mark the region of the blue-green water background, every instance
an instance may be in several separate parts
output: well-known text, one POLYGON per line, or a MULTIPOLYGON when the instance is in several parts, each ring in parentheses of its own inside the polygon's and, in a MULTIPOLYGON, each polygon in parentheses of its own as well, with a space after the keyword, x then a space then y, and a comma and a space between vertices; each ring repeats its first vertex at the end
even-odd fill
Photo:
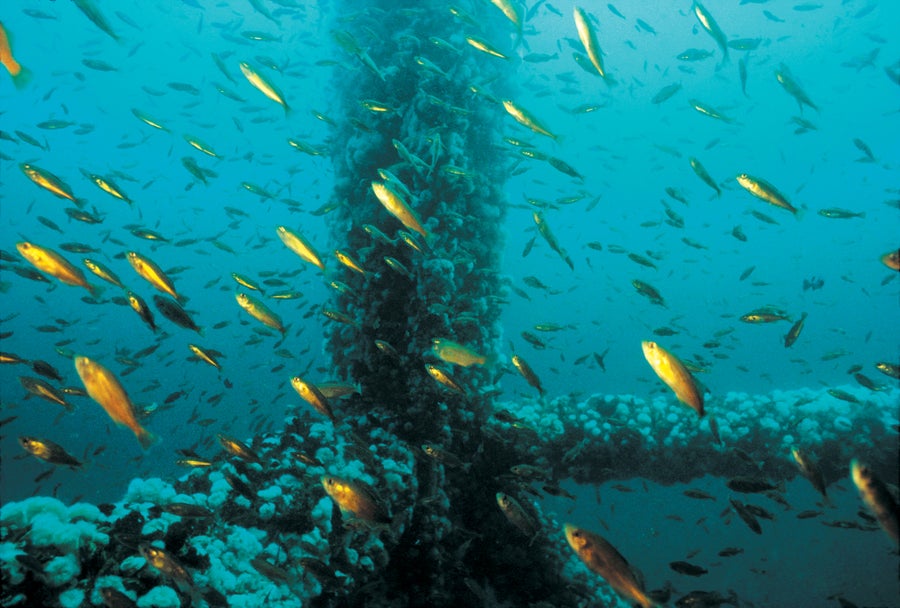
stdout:
MULTIPOLYGON (((900 88, 883 71, 900 59, 895 31, 900 7, 888 2, 825 2, 819 10, 795 10, 796 2, 705 2, 729 38, 764 38, 760 48, 747 54, 732 49, 727 63, 684 3, 615 2, 627 19, 617 18, 601 2, 583 6, 600 20, 599 35, 608 71, 619 83, 612 88, 575 65, 566 38, 577 38, 568 2, 552 3, 562 18, 542 7, 526 27, 527 52, 559 54, 549 63, 508 62, 519 88, 505 92, 561 135, 559 144, 529 133, 498 110, 509 135, 531 141, 584 174, 583 184, 537 162, 507 183, 508 214, 502 267, 514 286, 528 290, 530 301, 505 293, 504 336, 539 374, 550 396, 568 393, 655 394, 661 387, 641 355, 640 345, 660 325, 681 329, 660 343, 690 359, 697 353, 713 363, 702 379, 713 394, 735 390, 756 394, 778 389, 854 384, 846 369, 857 363, 878 382, 889 381, 872 368, 875 361, 898 359, 897 282, 878 258, 897 246, 900 88), (545 213, 553 230, 576 264, 573 272, 539 239, 527 259, 520 255, 535 231, 526 197, 551 200, 584 193, 585 199, 545 213), (753 326, 738 322, 739 315, 766 304, 809 315, 802 337, 790 351, 781 344, 788 324, 753 326), (806 211, 801 220, 749 196, 732 178, 741 171, 766 178, 806 211), (821 110, 802 112, 819 130, 797 135, 790 117, 802 114, 773 76, 783 62, 821 110), (519 335, 543 322, 572 327, 542 336, 549 348, 535 351, 519 335), (609 251, 609 245, 659 255, 655 271, 609 251), (696 156, 725 190, 717 199, 687 164, 696 156), (655 306, 631 288, 635 278, 659 288, 668 307, 655 306), (687 104, 694 97, 734 118, 731 125, 700 115, 687 104), (815 212, 830 206, 865 212, 865 219, 828 220, 815 212), (685 64, 674 57, 692 46, 716 52, 706 61, 685 64), (649 101, 662 87, 679 81, 684 89, 659 106, 649 101), (878 162, 860 163, 854 137, 867 142, 878 162), (683 230, 666 224, 664 201, 685 219, 683 230), (737 59, 744 56, 748 66, 747 98, 741 93, 737 59), (721 339, 718 359, 703 344, 727 328, 734 331, 721 339), (523 286, 524 276, 534 275, 558 294, 523 286), (605 372, 581 356, 607 350, 605 372), (689 199, 687 207, 666 197, 665 187, 675 187, 689 199), (822 290, 803 291, 804 278, 822 277, 822 290), (847 65, 880 48, 872 66, 847 65), (604 106, 586 115, 569 112, 584 103, 604 106), (748 214, 759 210, 780 222, 770 226, 748 214), (655 35, 636 27, 637 17, 652 25, 655 35), (748 242, 730 235, 740 224, 748 242), (706 248, 685 245, 683 236, 706 248), (764 9, 785 21, 769 20, 764 9)), ((47 144, 47 150, 0 140, 0 222, 4 251, 25 239, 50 248, 73 240, 98 246, 100 258, 149 303, 154 291, 115 255, 134 248, 166 268, 188 266, 174 277, 204 333, 201 338, 156 316, 167 335, 161 348, 122 380, 137 404, 149 405, 180 389, 188 394, 146 422, 163 442, 144 454, 128 431, 117 430, 95 403, 75 398, 75 415, 26 396, 15 377, 32 373, 17 365, 0 367, 2 415, 19 417, 3 428, 1 492, 4 501, 53 490, 63 499, 114 500, 133 476, 175 476, 174 451, 223 432, 239 437, 279 426, 288 405, 300 403, 287 382, 294 373, 330 379, 319 307, 330 298, 321 274, 281 246, 273 229, 282 224, 300 231, 323 251, 332 251, 324 218, 310 213, 328 201, 332 176, 329 158, 304 155, 287 145, 291 136, 327 150, 329 129, 311 110, 335 117, 330 84, 361 69, 328 36, 339 2, 321 10, 312 2, 294 10, 266 4, 282 24, 280 28, 242 2, 200 2, 201 8, 182 2, 98 2, 120 41, 101 33, 71 2, 7 2, 1 12, 16 56, 35 76, 21 91, 0 73, 0 129, 24 132, 47 144), (273 353, 274 337, 246 346, 258 325, 236 306, 231 272, 297 271, 291 283, 304 297, 270 304, 288 323, 288 359, 273 353), (22 454, 14 438, 27 434, 52 439, 90 462, 84 472, 57 471, 37 488, 31 481, 48 466, 22 454), (64 201, 36 187, 17 167, 30 162, 59 176, 106 219, 95 226, 67 220, 64 201), (288 117, 241 77, 238 62, 272 57, 282 71, 265 70, 294 109, 288 117), (135 202, 133 208, 106 195, 82 176, 79 169, 103 175, 123 171, 136 181, 116 180, 135 202), (182 247, 136 239, 122 226, 133 223, 157 230, 172 241, 200 237, 198 244, 182 247), (222 373, 188 358, 190 341, 224 352, 222 373), (219 173, 204 187, 183 169, 183 156, 219 173), (186 133, 209 143, 223 159, 207 158, 183 141, 186 133), (155 130, 134 118, 133 107, 161 121, 170 132, 155 130), (67 129, 41 130, 35 125, 50 118, 74 121, 67 129), (240 187, 250 181, 277 195, 264 201, 240 187), (82 59, 102 59, 118 71, 102 72, 83 66, 82 59), (203 427, 186 423, 194 408, 215 422, 203 427), (250 41, 240 32, 267 31, 280 41, 250 41), (209 54, 219 53, 236 82, 228 82, 209 54), (231 88, 247 101, 240 103, 218 94, 216 83, 231 88), (170 88, 172 82, 189 83, 201 91, 197 96, 170 88), (39 214, 62 226, 63 236, 36 221, 39 214), (42 10, 53 19, 30 18, 23 8, 42 10), (232 224, 226 205, 248 213, 232 224), (126 248, 102 241, 107 233, 127 243, 126 248), (233 248, 237 255, 212 246, 212 238, 233 248), (225 391, 222 401, 211 407, 206 399, 225 391), (299 210, 282 203, 281 197, 301 202, 299 210), (341 62, 337 67, 315 63, 328 58, 341 62)), ((4 269, 3 331, 12 331, 1 350, 56 364, 70 385, 80 384, 70 361, 53 352, 55 341, 75 339, 68 347, 121 371, 115 354, 136 352, 158 340, 127 306, 84 304, 80 288, 32 283, 4 269), (60 334, 35 331, 57 318, 69 323, 60 334)), ((502 400, 532 395, 522 379, 507 375, 502 400)), ((475 52, 460 39, 451 40, 463 53, 475 52)))

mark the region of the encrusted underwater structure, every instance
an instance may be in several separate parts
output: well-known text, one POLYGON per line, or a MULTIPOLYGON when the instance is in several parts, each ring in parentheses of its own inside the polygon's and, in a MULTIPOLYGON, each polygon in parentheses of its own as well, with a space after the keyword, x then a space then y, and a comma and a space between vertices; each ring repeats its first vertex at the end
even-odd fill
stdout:
MULTIPOLYGON (((831 464, 861 457, 888 479, 896 478, 895 391, 869 394, 863 414, 822 391, 802 391, 764 398, 732 393, 710 406, 722 442, 713 439, 708 426, 672 399, 660 397, 649 403, 630 396, 542 399, 524 403, 495 403, 495 366, 450 367, 432 354, 433 339, 450 339, 482 353, 502 353, 498 320, 504 291, 499 261, 503 247, 504 181, 509 164, 501 142, 501 125, 510 124, 497 98, 503 94, 505 66, 486 54, 471 53, 443 3, 347 2, 344 22, 335 23, 334 36, 357 69, 334 80, 346 120, 333 128, 336 211, 330 214, 333 247, 358 255, 367 272, 348 271, 325 310, 333 320, 328 345, 337 374, 360 384, 360 392, 341 399, 334 424, 305 407, 291 414, 282 431, 246 441, 259 460, 231 457, 172 481, 134 479, 122 501, 112 505, 65 504, 44 496, 5 505, 0 513, 3 604, 11 606, 187 606, 584 606, 616 601, 609 589, 577 560, 566 545, 560 522, 548 521, 528 492, 532 485, 509 473, 513 465, 529 464, 550 472, 553 478, 598 483, 612 478, 640 476, 668 483, 708 474, 730 474, 746 465, 734 448, 765 464, 761 472, 774 479, 797 475, 787 456, 792 445, 801 445, 831 464), (342 513, 321 487, 323 474, 372 485, 390 514, 390 523, 373 526, 342 513), (377 170, 389 170, 413 195, 409 200, 428 234, 399 234, 400 224, 377 201, 371 183, 386 180, 377 170), (535 539, 511 525, 496 504, 497 492, 515 496, 541 528, 535 539), (164 549, 180 567, 150 568, 141 553, 149 546, 164 549), (436 445, 462 462, 426 456, 422 444, 436 445), (425 366, 434 365, 452 377, 455 388, 432 377, 425 366)), ((478 22, 493 26, 500 40, 512 30, 502 14, 485 3, 478 22)), ((823 471, 829 481, 847 475, 845 468, 823 471)))

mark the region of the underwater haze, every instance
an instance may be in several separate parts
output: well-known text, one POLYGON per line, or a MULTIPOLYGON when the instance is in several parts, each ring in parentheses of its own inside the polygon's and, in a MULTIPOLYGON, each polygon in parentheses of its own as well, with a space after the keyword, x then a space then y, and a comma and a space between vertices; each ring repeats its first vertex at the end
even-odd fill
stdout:
POLYGON ((0 499, 0 558, 3 606, 625 606, 900 606, 897 493, 900 404, 900 180, 900 5, 886 0, 751 0, 571 2, 560 0, 371 0, 9 0, 0 9, 0 499))

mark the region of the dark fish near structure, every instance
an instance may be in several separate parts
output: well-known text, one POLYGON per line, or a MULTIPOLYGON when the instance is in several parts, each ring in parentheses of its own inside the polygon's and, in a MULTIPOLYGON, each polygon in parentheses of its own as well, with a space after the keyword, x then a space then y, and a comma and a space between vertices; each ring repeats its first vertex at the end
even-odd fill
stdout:
POLYGON ((749 504, 745 504, 744 507, 755 517, 765 519, 770 521, 774 520, 774 516, 767 510, 757 505, 749 504))
POLYGON ((153 302, 161 314, 169 320, 183 328, 192 330, 200 333, 200 329, 195 323, 189 314, 174 300, 155 294, 153 297, 153 302))
POLYGON ((833 388, 826 391, 831 396, 837 399, 850 403, 857 404, 861 404, 860 400, 853 395, 841 389, 833 388))
POLYGON ((756 478, 746 477, 736 477, 729 480, 726 485, 730 489, 736 492, 745 493, 760 493, 780 489, 779 487, 771 484, 765 480, 756 478))
POLYGON ((697 577, 708 573, 708 570, 700 566, 684 561, 674 561, 669 564, 670 569, 680 574, 697 577))
POLYGON ((248 462, 251 462, 262 465, 262 462, 258 455, 249 446, 238 440, 219 433, 217 439, 222 447, 230 454, 248 462))
POLYGON ((149 564, 179 584, 191 585, 193 581, 192 575, 168 552, 145 543, 139 545, 139 551, 149 564))
POLYGON ((502 492, 497 492, 496 497, 497 504, 507 520, 527 537, 534 537, 540 530, 539 524, 514 497, 508 495, 502 492))
POLYGON ((824 498, 828 499, 825 480, 817 464, 803 451, 795 446, 791 451, 793 457, 804 477, 808 479, 813 486, 824 498))
POLYGON ((715 501, 715 497, 703 491, 692 489, 688 489, 683 492, 684 495, 690 498, 702 500, 708 500, 715 501))
POLYGON ((737 596, 733 591, 727 598, 716 592, 702 591, 695 590, 676 600, 675 605, 678 608, 716 608, 725 604, 734 606, 738 606, 737 596))
POLYGON ((796 519, 809 519, 821 516, 823 512, 819 510, 804 510, 796 515, 796 519))
POLYGON ((365 522, 374 523, 390 523, 390 518, 387 511, 380 498, 367 484, 354 480, 325 475, 321 477, 320 481, 326 492, 343 513, 348 513, 365 522))
POLYGON ((731 504, 741 519, 754 533, 761 534, 762 530, 760 525, 753 513, 749 511, 743 503, 734 499, 730 499, 731 504))
POLYGON ((424 454, 430 458, 448 467, 457 468, 468 469, 470 466, 462 462, 456 455, 433 444, 426 443, 421 445, 421 449, 424 454))

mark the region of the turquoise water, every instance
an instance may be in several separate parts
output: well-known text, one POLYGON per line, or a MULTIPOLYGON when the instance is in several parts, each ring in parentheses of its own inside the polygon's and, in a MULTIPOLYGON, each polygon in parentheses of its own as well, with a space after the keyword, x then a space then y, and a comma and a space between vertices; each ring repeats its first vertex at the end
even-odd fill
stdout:
MULTIPOLYGON (((128 306, 120 289, 83 270, 100 291, 93 297, 78 287, 29 280, 14 270, 33 268, 23 261, 2 261, 2 352, 50 362, 64 379, 53 386, 81 386, 70 355, 88 355, 116 373, 159 443, 146 452, 89 398, 73 396, 74 413, 27 394, 17 377, 39 375, 22 364, 0 366, 3 428, 1 491, 4 503, 43 494, 98 504, 119 501, 133 478, 178 479, 177 449, 216 454, 216 433, 247 439, 281 431, 286 416, 305 406, 290 386, 290 377, 353 381, 325 347, 336 327, 320 313, 338 299, 327 283, 334 277, 358 287, 330 253, 345 246, 346 216, 324 209, 335 201, 336 184, 367 182, 376 175, 336 175, 337 159, 354 149, 339 137, 351 117, 347 91, 369 87, 369 69, 335 43, 329 31, 348 27, 375 50, 377 40, 419 44, 419 54, 449 71, 456 62, 477 62, 465 78, 530 111, 558 137, 554 140, 521 127, 495 102, 469 94, 466 108, 493 113, 487 150, 466 149, 443 123, 434 124, 448 150, 459 145, 476 173, 483 156, 508 178, 497 186, 507 202, 492 265, 500 272, 492 302, 470 312, 498 305, 501 321, 490 345, 492 377, 481 388, 565 450, 573 433, 553 431, 550 411, 591 441, 608 441, 623 424, 621 412, 604 432, 590 434, 569 409, 596 394, 631 396, 641 403, 623 413, 638 431, 671 449, 678 460, 697 447, 691 410, 682 407, 683 420, 635 424, 641 407, 672 396, 643 359, 640 342, 653 339, 698 368, 710 412, 727 428, 726 445, 752 449, 767 475, 795 476, 788 446, 838 442, 864 451, 888 482, 896 479, 897 380, 876 370, 876 362, 898 363, 897 274, 879 260, 896 249, 900 232, 898 46, 890 24, 900 22, 900 9, 888 2, 705 2, 728 39, 756 49, 722 52, 693 16, 690 2, 584 4, 596 23, 608 80, 587 72, 571 58, 581 48, 569 3, 530 3, 521 43, 510 23, 486 0, 458 5, 486 25, 485 32, 456 19, 440 4, 431 11, 452 51, 428 41, 431 31, 381 31, 368 2, 200 2, 96 2, 112 34, 103 31, 73 2, 10 2, 1 16, 15 57, 32 75, 21 89, 0 73, 0 183, 2 250, 15 259, 21 240, 52 248, 79 267, 84 256, 103 262, 152 307, 160 331, 153 333, 128 306), (178 328, 153 308, 154 289, 134 272, 122 254, 133 249, 169 272, 202 334, 178 328), (285 336, 266 328, 237 307, 234 272, 264 283, 261 298, 284 320, 285 336), (73 204, 33 184, 19 166, 32 164, 62 179, 100 224, 70 219, 73 204), (28 455, 16 443, 20 435, 50 439, 86 463, 81 471, 51 466, 28 455), (287 250, 275 235, 281 224, 305 236, 327 258, 325 274, 287 250), (798 210, 795 214, 753 198, 734 178, 743 172, 771 182, 798 210), (524 141, 573 167, 581 179, 526 157, 497 134, 524 141), (240 72, 246 61, 275 84, 292 111, 263 96, 240 72), (542 400, 506 362, 514 352, 526 358, 547 393, 542 400), (532 214, 539 209, 572 261, 572 269, 537 232, 532 214), (764 325, 741 322, 740 316, 767 305, 783 310, 790 319, 764 325), (509 61, 480 55, 463 38, 477 32, 510 55, 509 61), (818 109, 801 107, 777 80, 776 72, 789 73, 818 109), (111 177, 133 204, 103 193, 84 173, 111 177), (188 343, 221 352, 221 371, 195 359, 188 343), (808 315, 796 344, 785 349, 784 336, 803 313, 808 315), (721 191, 719 195, 691 169, 689 158, 698 159, 721 191), (636 291, 635 279, 658 290, 664 307, 636 291), (709 51, 707 59, 687 62, 676 57, 690 48, 709 51), (754 401, 784 410, 762 426, 768 406, 747 414, 754 401), (806 390, 815 407, 794 415, 798 394, 806 390), (848 391, 858 404, 824 396, 828 388, 848 391), (728 121, 701 115, 693 101, 717 109, 728 121), (59 246, 82 242, 97 251, 76 255, 59 246), (152 242, 133 233, 148 228, 168 239, 152 242), (842 220, 821 214, 837 208, 860 216, 842 220), (664 86, 681 86, 665 101, 652 102, 664 86), (296 300, 265 297, 286 289, 300 292, 296 300), (307 143, 321 155, 304 154, 287 141, 307 143), (205 184, 187 169, 194 164, 207 171, 205 184), (882 390, 863 388, 855 369, 882 390), (802 419, 819 420, 806 436, 802 419), (835 432, 823 420, 843 418, 835 432)), ((608 536, 645 574, 650 589, 672 578, 678 591, 731 588, 754 605, 798 605, 790 584, 743 555, 730 577, 695 582, 667 571, 667 562, 685 558, 630 539, 618 529, 608 536), (770 586, 768 597, 749 591, 770 586)), ((820 566, 838 572, 848 564, 878 561, 872 586, 849 576, 838 585, 815 584, 815 605, 835 605, 835 592, 866 605, 898 605, 890 542, 883 534, 815 525, 831 548, 853 534, 852 548, 820 566)), ((826 518, 859 521, 847 468, 852 454, 821 449, 826 478, 846 490, 826 518)), ((656 474, 627 461, 615 473, 690 484, 703 465, 656 474)), ((704 542, 709 564, 713 543, 665 520, 652 525, 642 517, 633 528, 669 527, 686 553, 704 542)), ((783 513, 771 544, 818 552, 816 534, 791 541, 783 513)), ((590 495, 578 492, 579 523, 599 532, 590 495)), ((372 272, 389 272, 363 249, 351 252, 372 272)), ((722 475, 726 448, 703 454, 722 475)), ((813 495, 794 496, 794 509, 813 508, 813 495)), ((728 505, 720 483, 711 519, 728 505)), ((383 214, 378 227, 393 236, 397 221, 383 214)), ((378 206, 371 195, 342 209, 378 206)), ((389 134, 418 147, 416 134, 389 134)), ((379 2, 379 10, 401 14, 401 7, 379 2)), ((555 461, 558 476, 579 476, 555 461)), ((492 497, 497 479, 480 479, 492 497)), ((398 283, 414 299, 427 293, 398 283)), ((800 574, 828 582, 810 566, 800 574)), ((400 70, 378 56, 381 71, 400 70)), ((453 87, 428 87, 438 97, 453 87)))

